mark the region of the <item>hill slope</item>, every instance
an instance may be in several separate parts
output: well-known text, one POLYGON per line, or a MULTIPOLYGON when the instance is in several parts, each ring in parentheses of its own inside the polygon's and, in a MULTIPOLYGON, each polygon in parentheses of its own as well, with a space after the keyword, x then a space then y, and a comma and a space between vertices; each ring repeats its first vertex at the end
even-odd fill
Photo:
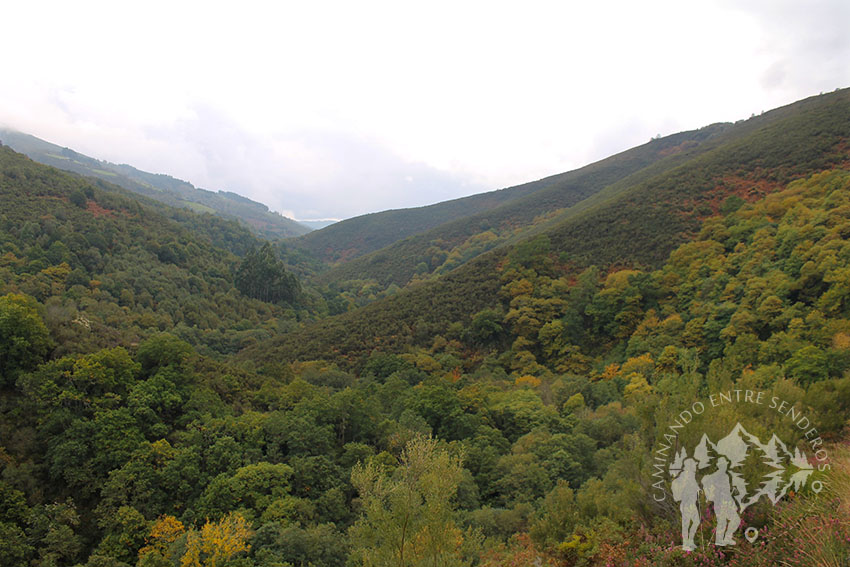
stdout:
POLYGON ((713 142, 714 146, 654 175, 639 176, 636 181, 612 185, 592 198, 593 203, 545 224, 528 236, 486 253, 433 282, 415 286, 359 310, 319 322, 297 333, 278 337, 246 352, 245 357, 288 360, 344 356, 352 361, 376 348, 401 348, 407 344, 429 342, 435 335, 445 333, 452 323, 467 324, 471 316, 486 307, 504 308, 498 294, 507 264, 522 263, 525 256, 545 256, 549 260, 533 269, 576 273, 590 265, 599 265, 603 271, 613 266, 659 266, 672 250, 693 236, 702 219, 739 202, 753 200, 785 186, 789 181, 850 162, 850 89, 829 94, 814 97, 765 114, 735 126, 713 142))
MULTIPOLYGON (((342 264, 320 275, 316 281, 325 284, 350 280, 373 279, 383 286, 391 284, 406 285, 415 275, 440 274, 445 273, 536 224, 551 218, 560 212, 576 205, 612 184, 636 175, 656 164, 662 168, 672 167, 702 150, 704 145, 730 128, 729 124, 717 124, 699 130, 672 135, 623 152, 579 169, 505 190, 517 196, 506 203, 467 215, 397 241, 382 249, 342 264)), ((323 230, 294 241, 319 238, 323 230)))
POLYGON ((294 240, 290 244, 307 251, 326 263, 346 262, 382 248, 411 235, 425 231, 450 221, 492 209, 525 196, 538 190, 547 180, 542 180, 523 185, 474 195, 421 207, 383 211, 347 219, 309 233, 294 240))
POLYGON ((128 165, 119 165, 95 159, 26 134, 0 128, 0 142, 40 163, 114 183, 126 189, 152 198, 172 206, 185 207, 201 212, 207 212, 242 222, 258 235, 271 239, 296 236, 310 232, 309 228, 269 210, 267 206, 231 192, 223 191, 214 192, 197 188, 187 182, 165 175, 145 172, 128 165))
POLYGON ((117 186, 68 173, 37 163, 5 146, 0 148, 0 198, 5 206, 0 214, 0 293, 24 293, 47 304, 50 329, 82 349, 133 343, 148 335, 168 329, 204 350, 226 352, 240 349, 245 339, 268 336, 285 311, 280 307, 245 297, 234 286, 234 275, 242 254, 261 243, 245 228, 232 221, 169 206, 134 195, 117 186))

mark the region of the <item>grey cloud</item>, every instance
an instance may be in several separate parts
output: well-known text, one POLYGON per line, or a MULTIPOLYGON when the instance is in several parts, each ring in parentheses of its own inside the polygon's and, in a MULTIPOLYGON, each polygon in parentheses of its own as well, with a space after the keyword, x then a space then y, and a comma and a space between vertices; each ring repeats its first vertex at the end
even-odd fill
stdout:
POLYGON ((264 203, 274 210, 292 211, 297 218, 344 218, 385 209, 423 205, 488 189, 421 163, 408 162, 374 141, 344 132, 314 130, 284 133, 272 136, 260 136, 249 133, 223 114, 207 106, 199 105, 194 108, 194 116, 166 129, 148 130, 147 135, 179 144, 184 152, 196 154, 194 161, 204 166, 190 181, 207 189, 234 191, 264 203), (275 146, 297 148, 293 155, 275 153, 275 146))
POLYGON ((724 0, 721 4, 751 16, 760 23, 767 38, 764 48, 774 60, 773 64, 761 72, 760 83, 766 89, 783 90, 796 97, 802 97, 818 93, 798 91, 800 85, 825 91, 847 86, 850 81, 850 33, 850 4, 845 0, 816 0, 804 2, 797 0, 756 0, 744 2, 724 0))

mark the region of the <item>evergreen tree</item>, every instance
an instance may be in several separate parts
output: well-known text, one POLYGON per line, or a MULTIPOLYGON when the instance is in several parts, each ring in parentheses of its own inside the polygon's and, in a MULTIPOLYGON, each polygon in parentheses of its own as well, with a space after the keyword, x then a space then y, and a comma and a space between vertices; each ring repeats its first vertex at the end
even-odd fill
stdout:
POLYGON ((284 263, 277 259, 271 245, 267 242, 260 249, 251 249, 245 257, 236 274, 235 285, 242 293, 250 297, 271 303, 286 302, 291 302, 295 299, 300 288, 299 283, 293 274, 286 271, 284 263))

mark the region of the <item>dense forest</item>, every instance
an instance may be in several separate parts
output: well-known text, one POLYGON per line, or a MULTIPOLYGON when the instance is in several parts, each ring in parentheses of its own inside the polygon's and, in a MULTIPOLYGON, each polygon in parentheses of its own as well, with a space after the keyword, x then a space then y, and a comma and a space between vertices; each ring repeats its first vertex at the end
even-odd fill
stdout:
MULTIPOLYGON (((845 430, 850 404, 850 99, 844 90, 722 128, 672 161, 651 161, 649 170, 612 175, 585 199, 503 238, 445 271, 386 287, 374 272, 336 284, 321 279, 325 262, 287 241, 266 243, 235 222, 150 201, 105 182, 57 171, 0 146, 0 488, 0 566, 62 567, 445 566, 842 565, 850 538, 850 457, 845 430), (797 471, 782 499, 759 498, 744 510, 737 546, 714 546, 716 515, 703 495, 693 551, 684 551, 678 504, 652 498, 658 472, 656 456, 676 421, 699 400, 712 407, 683 428, 676 442, 693 449, 703 435, 716 441, 741 424, 751 436, 790 449, 797 471), (736 390, 783 401, 781 408, 732 400, 736 390), (816 425, 817 443, 799 423, 803 414, 816 425)), ((738 482, 751 489, 780 481, 759 462, 745 462, 738 482)))
POLYGON ((187 182, 162 174, 149 173, 126 164, 116 164, 92 158, 68 148, 62 147, 21 132, 0 128, 0 142, 38 162, 64 170, 100 179, 161 202, 177 207, 185 207, 198 212, 204 212, 238 221, 263 238, 279 238, 301 235, 309 232, 309 228, 295 221, 269 210, 267 206, 229 191, 210 191, 198 188, 187 182))

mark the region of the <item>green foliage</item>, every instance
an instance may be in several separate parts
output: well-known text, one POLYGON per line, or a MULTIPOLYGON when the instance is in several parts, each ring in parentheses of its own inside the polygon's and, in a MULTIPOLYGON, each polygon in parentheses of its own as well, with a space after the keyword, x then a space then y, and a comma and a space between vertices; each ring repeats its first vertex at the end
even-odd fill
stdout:
POLYGON ((199 516, 213 518, 220 517, 229 511, 239 510, 249 518, 259 518, 272 506, 281 507, 290 493, 290 485, 293 469, 287 465, 262 462, 237 469, 233 476, 224 473, 213 479, 199 499, 199 516))
MULTIPOLYGON (((63 148, 29 135, 0 128, 0 141, 14 150, 25 154, 35 161, 64 170, 114 183, 130 191, 175 207, 184 207, 201 212, 208 212, 227 219, 236 219, 260 236, 266 238, 279 238, 301 235, 309 232, 309 228, 269 210, 267 206, 231 192, 223 191, 214 192, 196 188, 192 184, 166 175, 149 173, 124 164, 120 165, 94 159, 67 148, 63 148)), ((81 202, 71 200, 75 205, 86 208, 85 191, 81 202)))
MULTIPOLYGON (((0 392, 0 564, 109 566, 228 565, 529 565, 626 564, 626 558, 675 563, 684 556, 669 554, 671 528, 645 491, 652 445, 685 403, 722 389, 764 390, 813 418, 824 441, 840 441, 847 422, 850 361, 850 173, 840 168, 787 182, 820 163, 832 164, 842 126, 826 125, 842 108, 834 95, 754 122, 705 132, 702 145, 683 147, 638 173, 630 182, 604 191, 580 215, 542 221, 527 235, 475 258, 470 258, 509 233, 482 223, 456 245, 433 243, 417 261, 436 271, 468 262, 441 277, 399 289, 385 289, 372 277, 316 290, 308 285, 290 308, 247 297, 234 287, 241 255, 253 246, 252 263, 280 269, 277 254, 306 274, 313 267, 296 253, 264 247, 233 224, 128 199, 121 191, 48 170, 0 148, 0 188, 11 204, 0 215, 0 271, 3 283, 4 345, 24 345, 0 392), (654 186, 674 208, 653 217, 662 225, 631 226, 655 207, 654 186), (301 328, 300 321, 335 310, 341 314, 301 328), (784 144, 798 143, 787 163, 778 161, 784 144), (68 201, 77 188, 86 196, 84 209, 68 201), (612 236, 631 229, 635 242, 618 243, 612 236), (810 141, 810 126, 825 129, 824 141, 810 141), (692 233, 677 233, 667 225, 681 221, 692 233), (585 230, 565 240, 564 228, 585 230), (742 177, 758 190, 741 191, 742 177), (226 354, 251 343, 238 357, 226 354)), ((796 439, 802 434, 786 416, 747 404, 745 408, 720 408, 691 428, 717 439, 743 413, 754 435, 796 439)), ((822 524, 826 550, 840 540, 833 524, 822 524)), ((618 178, 612 161, 596 172, 618 178)), ((663 146, 642 149, 648 159, 663 146)))
POLYGON ((460 459, 439 447, 437 441, 419 436, 408 444, 394 473, 390 477, 376 464, 355 467, 352 473, 352 483, 360 493, 363 513, 351 530, 354 557, 357 564, 371 566, 388 565, 411 566, 440 564, 445 565, 466 565, 461 552, 463 534, 452 522, 452 499, 460 482, 462 469, 460 459))
POLYGON ((469 342, 484 345, 489 344, 498 339, 503 334, 503 328, 501 324, 503 317, 502 313, 494 309, 484 309, 473 316, 471 324, 468 329, 465 339, 469 342))
POLYGON ((249 250, 236 273, 235 280, 236 287, 244 294, 250 297, 271 303, 286 302, 292 302, 295 298, 299 289, 299 285, 295 277, 287 271, 284 264, 276 258, 274 251, 269 243, 265 243, 261 248, 249 250))
POLYGON ((330 567, 345 564, 348 553, 348 548, 345 536, 332 524, 322 524, 305 528, 295 525, 283 525, 275 523, 269 523, 260 528, 253 539, 252 554, 257 565, 312 565, 316 567, 330 567))
POLYGON ((0 294, 26 294, 45 306, 41 314, 59 353, 88 352, 117 344, 128 345, 165 330, 208 352, 234 352, 247 341, 269 336, 282 322, 297 316, 276 306, 238 294, 232 277, 240 255, 260 243, 245 229, 232 222, 167 207, 156 202, 136 200, 117 187, 76 177, 35 163, 5 147, 0 148, 0 197, 7 204, 0 219, 0 294), (70 203, 71 195, 81 195, 87 200, 81 208, 70 203))
POLYGON ((82 208, 86 208, 87 202, 86 194, 81 190, 77 189, 72 192, 69 197, 69 201, 76 206, 82 208))
POLYGON ((421 208, 385 212, 344 221, 301 238, 295 242, 320 255, 329 254, 328 260, 342 260, 341 264, 319 277, 323 283, 342 282, 368 274, 384 287, 392 283, 404 285, 416 275, 420 264, 425 263, 428 273, 445 273, 500 245, 558 218, 559 214, 598 194, 611 184, 639 173, 658 162, 662 169, 680 164, 684 156, 699 152, 702 145, 727 130, 727 125, 715 125, 700 130, 676 134, 624 152, 579 169, 507 189, 421 208), (687 152, 669 157, 670 150, 687 146, 687 152), (468 205, 475 205, 477 210, 465 210, 468 205), (478 210, 479 203, 487 203, 478 210))
POLYGON ((169 333, 161 333, 150 337, 140 344, 136 357, 145 373, 152 374, 157 370, 171 366, 179 369, 192 352, 191 345, 169 333))
MULTIPOLYGON (((563 176, 592 186, 591 196, 569 193, 570 183, 556 183, 506 206, 515 211, 524 203, 537 208, 555 197, 577 200, 562 214, 518 234, 505 235, 505 242, 441 277, 407 286, 400 292, 357 311, 319 322, 302 332, 275 338, 248 352, 251 358, 335 358, 338 353, 355 360, 380 346, 390 349, 415 344, 421 346, 438 334, 445 336, 452 324, 464 324, 480 310, 502 308, 493 275, 514 269, 534 278, 538 269, 549 276, 567 272, 574 276, 594 264, 604 270, 627 267, 652 268, 661 267, 671 252, 697 234, 703 219, 718 210, 725 199, 741 192, 749 202, 782 188, 784 184, 842 163, 846 156, 844 141, 850 138, 847 116, 850 92, 844 90, 772 112, 742 123, 683 135, 680 144, 693 135, 703 142, 667 153, 677 145, 647 146, 627 162, 628 174, 614 161, 606 161, 563 176), (511 260, 535 242, 548 242, 549 254, 537 254, 534 266, 511 260)), ((380 286, 409 283, 418 264, 441 250, 445 253, 467 241, 482 226, 471 216, 410 238, 340 266, 317 278, 323 284, 370 277, 380 286), (448 231, 456 229, 460 235, 455 241, 448 231)), ((564 352, 564 369, 581 369, 581 361, 569 353, 576 342, 568 335, 582 335, 586 309, 567 309, 563 322, 568 333, 549 347, 564 352)), ((621 320, 608 322, 609 328, 626 336, 639 317, 635 305, 630 311, 602 300, 595 309, 617 309, 621 320)), ((850 286, 835 286, 823 299, 822 310, 843 310, 850 302, 850 286)), ((653 305, 656 283, 648 281, 634 285, 634 296, 616 299, 653 305)), ((829 276, 838 282, 848 279, 837 271, 829 276)), ((518 363, 531 360, 523 353, 518 363)), ((714 332, 710 321, 707 331, 714 332)))
POLYGON ((379 380, 383 382, 391 375, 397 372, 413 369, 413 365, 399 356, 390 354, 382 354, 377 352, 372 354, 361 371, 365 375, 372 375, 379 380))
POLYGON ((36 302, 32 298, 17 294, 8 294, 0 298, 0 385, 12 385, 20 371, 30 370, 43 360, 49 351, 50 345, 48 331, 39 315, 36 302))

